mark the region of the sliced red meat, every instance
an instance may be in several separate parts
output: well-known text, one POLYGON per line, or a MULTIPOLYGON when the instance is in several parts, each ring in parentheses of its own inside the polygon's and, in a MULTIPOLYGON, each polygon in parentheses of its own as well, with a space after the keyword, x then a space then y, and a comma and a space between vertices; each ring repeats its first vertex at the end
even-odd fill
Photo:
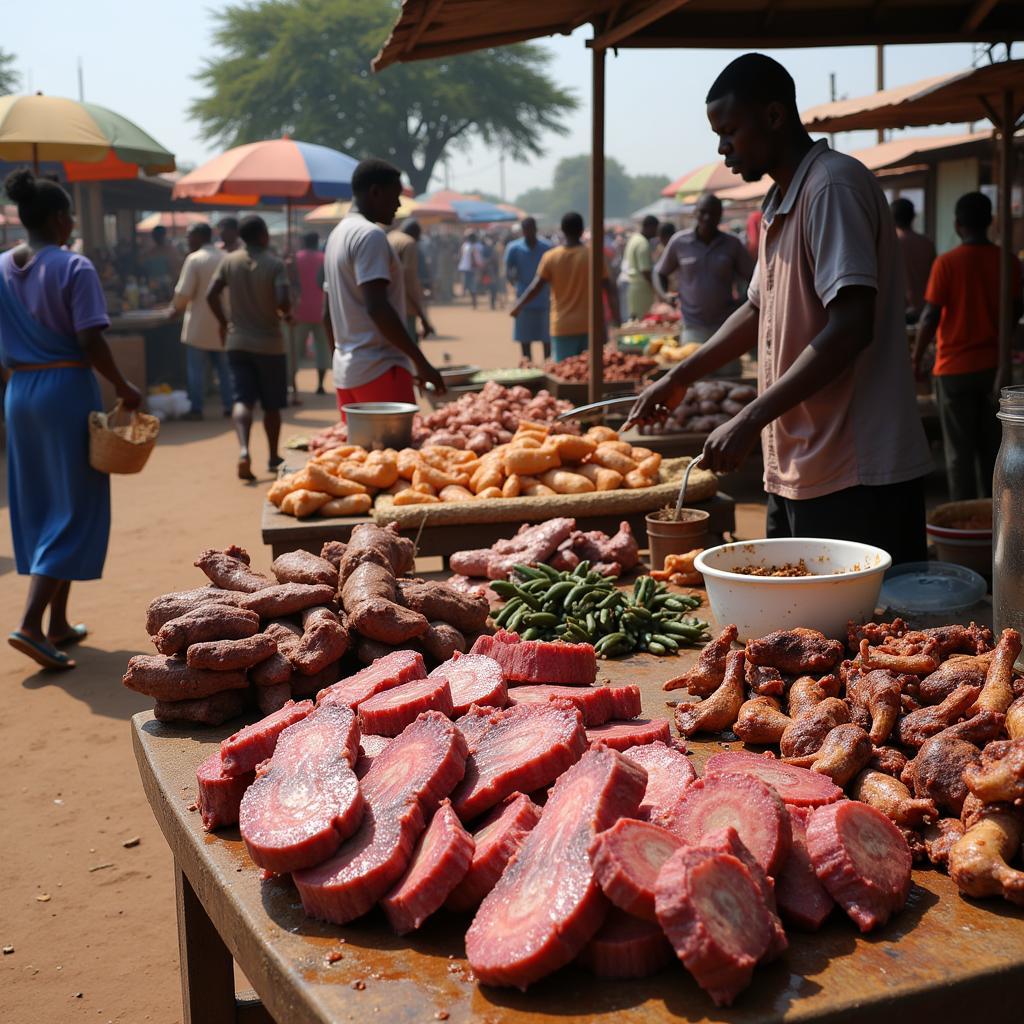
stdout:
POLYGON ((558 779, 536 825, 493 889, 484 900, 466 934, 467 957, 476 977, 485 984, 525 988, 574 959, 601 925, 609 907, 595 880, 587 851, 593 837, 622 817, 635 814, 646 784, 644 770, 611 749, 591 749, 558 779))
POLYGON ((686 842, 700 842, 703 837, 731 825, 735 829, 744 845, 769 875, 774 875, 781 869, 791 846, 791 825, 785 806, 775 791, 757 778, 749 775, 720 774, 711 776, 706 774, 685 790, 671 824, 673 832, 686 842))
POLYGON ((792 835, 792 842, 789 854, 782 869, 776 878, 775 896, 779 911, 789 924, 804 930, 816 931, 828 916, 835 904, 833 900, 818 878, 811 862, 806 840, 806 828, 811 812, 807 807, 789 807, 792 835))
POLYGON ((464 737, 470 752, 474 751, 478 745, 481 737, 490 727, 494 719, 495 709, 487 707, 480 707, 473 705, 467 713, 456 720, 455 724, 464 737))
POLYGON ((704 776, 726 773, 752 775, 773 788, 788 806, 816 806, 834 802, 843 796, 843 792, 828 776, 782 762, 770 754, 759 754, 749 751, 726 751, 712 755, 705 764, 704 776))
POLYGON ((610 828, 596 836, 590 846, 589 853, 595 877, 608 899, 616 906, 632 915, 656 922, 654 890, 661 867, 682 843, 678 837, 660 826, 637 820, 623 818, 610 828))
POLYGON ((489 656, 499 663, 507 683, 554 683, 564 685, 589 686, 595 682, 597 673, 597 659, 592 645, 544 641, 524 641, 515 633, 499 630, 494 636, 482 635, 477 638, 470 653, 489 656))
POLYGON ((209 831, 219 828, 237 824, 239 819, 239 808, 244 794, 255 778, 255 772, 234 776, 226 774, 219 750, 215 751, 197 768, 197 804, 204 828, 209 831))
POLYGON ((647 719, 634 719, 629 721, 610 721, 603 725, 587 729, 587 739, 590 746, 600 742, 619 751, 635 746, 643 745, 658 741, 668 744, 671 738, 668 719, 651 720, 647 719))
POLYGON ((426 711, 378 755, 360 784, 368 807, 359 830, 332 858, 293 875, 306 915, 343 925, 366 913, 392 887, 406 869, 418 839, 441 799, 448 795, 463 774, 467 750, 464 739, 454 724, 437 711, 426 711))
POLYGON ((656 973, 673 961, 674 952, 659 925, 628 914, 614 906, 601 927, 580 954, 576 961, 598 977, 612 979, 631 979, 648 977, 656 973))
POLYGON ((428 678, 438 678, 447 680, 450 689, 454 715, 459 716, 466 714, 472 705, 502 708, 508 703, 508 696, 503 674, 500 665, 491 658, 476 654, 462 655, 457 654, 431 671, 428 678))
POLYGON ((278 710, 257 722, 244 727, 221 743, 221 756, 226 774, 237 775, 254 771, 259 764, 273 754, 278 738, 283 730, 306 717, 315 708, 311 700, 297 703, 291 700, 278 710))
POLYGON ((540 819, 541 809, 525 794, 515 793, 488 815, 473 836, 475 847, 472 862, 465 876, 452 892, 445 903, 447 910, 464 911, 474 910, 495 885, 512 857, 519 849, 524 839, 540 819))
POLYGON ((464 828, 453 810, 449 801, 444 799, 420 840, 405 873, 396 885, 380 902, 396 934, 402 935, 419 928, 425 920, 439 908, 467 873, 473 858, 474 840, 464 828))
POLYGON ((551 700, 566 700, 575 705, 581 713, 585 727, 591 727, 603 724, 613 717, 613 702, 608 687, 577 687, 543 684, 515 686, 509 694, 510 704, 544 704, 551 700))
POLYGON ((647 744, 628 747, 622 752, 629 758, 645 768, 648 778, 647 787, 638 814, 642 819, 658 824, 668 826, 686 789, 696 778, 696 772, 686 755, 677 749, 660 741, 647 744))
POLYGON ((360 750, 355 769, 357 777, 361 779, 366 773, 376 757, 391 743, 391 738, 378 735, 363 735, 360 739, 360 750))
POLYGON ((910 891, 912 855, 903 834, 882 812, 871 806, 857 801, 843 801, 817 808, 811 813, 806 832, 807 848, 817 876, 832 897, 857 924, 862 933, 886 923, 892 914, 904 906, 910 891))
POLYGON ((612 713, 610 717, 619 720, 627 720, 637 718, 641 713, 641 699, 639 687, 632 684, 627 685, 606 687, 612 703, 612 713))
POLYGON ((421 653, 408 650, 396 650, 351 676, 341 680, 317 694, 317 703, 341 705, 356 708, 364 701, 381 692, 411 681, 426 678, 426 669, 421 653))
POLYGON ((358 754, 359 733, 354 711, 345 707, 323 706, 281 732, 272 758, 261 766, 259 775, 242 800, 239 821, 240 832, 254 864, 276 873, 286 873, 319 863, 336 851, 343 841, 357 831, 366 806, 352 767, 358 754))
POLYGON ((579 759, 586 748, 586 733, 576 707, 560 702, 550 702, 543 705, 522 705, 494 712, 489 726, 478 738, 466 764, 465 777, 452 796, 452 804, 463 821, 469 821, 491 808, 513 792, 529 792, 548 785, 579 759))
POLYGON ((395 737, 400 733, 425 710, 437 710, 449 718, 452 713, 452 700, 447 680, 427 678, 408 683, 384 691, 359 704, 358 713, 362 733, 395 737))
POLYGON ((719 848, 688 844, 683 846, 663 865, 655 890, 657 916, 664 932, 679 958, 700 986, 710 994, 716 1005, 729 1005, 750 982, 756 965, 773 954, 778 942, 777 919, 765 902, 761 886, 741 859, 719 848))

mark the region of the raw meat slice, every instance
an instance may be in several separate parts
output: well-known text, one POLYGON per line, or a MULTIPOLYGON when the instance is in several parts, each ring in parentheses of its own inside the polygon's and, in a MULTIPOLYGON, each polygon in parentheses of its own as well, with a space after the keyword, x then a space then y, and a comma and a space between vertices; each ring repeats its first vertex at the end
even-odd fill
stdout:
POLYGON ((612 720, 600 726, 587 729, 587 739, 590 746, 600 742, 614 749, 621 751, 633 746, 643 745, 658 741, 669 744, 671 737, 668 719, 635 719, 628 721, 612 720))
POLYGON ((765 903, 760 886, 742 860, 722 850, 698 845, 683 845, 664 865, 658 879, 655 892, 658 920, 677 955, 699 985, 709 993, 716 1005, 730 1005, 738 993, 750 983, 755 965, 771 955, 776 934, 774 915, 765 903))
POLYGON ((602 926, 580 954, 576 961, 598 977, 612 979, 644 978, 653 975, 672 962, 674 952, 659 925, 628 914, 613 906, 602 926))
POLYGON ((375 758, 391 743, 391 738, 377 735, 365 735, 360 737, 360 751, 355 768, 357 778, 362 778, 369 769, 375 758))
POLYGON ((786 764, 769 754, 759 754, 749 751, 726 751, 712 755, 705 764, 704 773, 707 776, 725 773, 751 775, 772 787, 786 804, 792 806, 816 806, 835 802, 843 796, 843 791, 826 776, 806 769, 786 764))
POLYGON ((612 703, 612 713, 610 717, 619 720, 636 719, 641 713, 641 699, 639 687, 632 684, 627 685, 606 687, 612 703))
POLYGON ((843 801, 817 808, 811 813, 806 830, 807 848, 817 876, 828 892, 865 933, 887 922, 892 914, 904 906, 910 891, 912 857, 904 835, 880 810, 858 801, 843 801))
POLYGON ((524 839, 540 818, 541 810, 526 794, 516 793, 497 807, 485 818, 481 827, 473 836, 475 847, 472 862, 465 876, 449 896, 445 904, 446 909, 456 912, 474 910, 495 885, 511 859, 519 849, 524 839))
POLYGON ((586 748, 586 735, 579 712, 571 705, 561 702, 550 702, 544 705, 521 705, 493 713, 489 727, 476 739, 475 748, 467 759, 465 777, 452 795, 453 806, 463 821, 469 821, 491 808, 513 792, 529 792, 548 785, 579 759, 586 748))
POLYGON ((501 667, 494 659, 481 655, 457 655, 430 671, 429 678, 446 678, 450 689, 454 716, 465 715, 472 705, 502 708, 508 703, 508 695, 501 667))
POLYGON ((313 711, 313 701, 289 702, 279 710, 257 722, 246 726, 222 742, 220 750, 225 774, 238 775, 254 771, 261 762, 272 756, 280 734, 289 726, 301 720, 313 711))
POLYGON ((188 668, 184 658, 146 655, 135 655, 129 661, 122 682, 126 687, 161 701, 182 701, 205 697, 227 690, 248 688, 248 681, 244 672, 220 672, 188 668))
POLYGON ((700 778, 686 789, 671 823, 672 829, 685 843, 700 843, 703 837, 728 826, 734 827, 743 843, 767 874, 774 876, 783 866, 791 844, 791 825, 785 806, 775 791, 755 776, 722 774, 700 778))
POLYGON ((647 782, 643 769, 612 749, 590 749, 557 780, 538 822, 495 886, 482 903, 466 934, 467 958, 477 978, 485 984, 526 987, 572 960, 596 933, 609 907, 595 880, 587 851, 594 836, 622 817, 635 814, 647 782))
POLYGON ((493 722, 495 712, 492 708, 473 705, 466 714, 456 719, 455 724, 464 737, 470 752, 474 752, 483 734, 489 729, 493 722))
POLYGON ((588 850, 595 877, 607 897, 615 906, 637 917, 656 922, 654 890, 661 867, 682 843, 678 837, 660 826, 641 821, 623 818, 609 829, 597 835, 588 850))
POLYGON ((239 817, 239 807, 244 794, 255 778, 254 771, 240 776, 230 776, 224 772, 220 752, 215 750, 197 769, 197 804, 204 828, 208 831, 238 823, 239 817))
POLYGON ((542 704, 556 699, 569 701, 577 707, 581 714, 585 726, 592 727, 603 724, 613 717, 613 704, 608 687, 578 687, 542 684, 515 686, 509 694, 510 704, 542 704))
POLYGON ((789 807, 792 835, 790 852, 782 869, 776 879, 775 896, 779 911, 789 924, 803 930, 816 931, 830 914, 835 903, 816 875, 807 847, 806 828, 811 812, 807 807, 789 807))
POLYGON ((480 635, 469 653, 489 656, 499 663, 507 683, 555 683, 565 685, 590 686, 596 681, 597 663, 594 648, 589 644, 572 644, 559 641, 522 641, 518 634, 499 629, 495 636, 480 635))
POLYGON ((456 816, 449 801, 444 799, 420 840, 404 875, 396 885, 380 902, 395 932, 400 935, 419 928, 428 917, 441 907, 448 896, 464 877, 473 859, 474 841, 456 816))
POLYGON ((254 692, 257 706, 261 714, 265 716, 269 715, 281 708, 292 699, 291 686, 285 682, 277 684, 257 686, 254 692))
POLYGON ((358 709, 361 732, 394 737, 400 733, 425 710, 437 710, 449 718, 452 713, 452 698, 447 680, 429 678, 404 684, 382 692, 361 703, 358 709))
POLYGON ((259 775, 242 800, 239 822, 240 832, 254 864, 276 873, 285 873, 313 865, 330 856, 358 828, 364 812, 364 799, 352 768, 358 752, 359 735, 355 715, 349 708, 321 707, 280 733, 272 758, 261 766, 259 775))
POLYGON ((648 776, 647 787, 639 811, 639 817, 644 820, 669 827, 677 806, 685 790, 696 778, 696 772, 688 758, 681 751, 660 741, 647 744, 628 747, 622 752, 629 758, 644 767, 648 776))
POLYGON ((366 668, 322 691, 317 694, 317 704, 331 704, 356 708, 364 701, 383 691, 413 680, 426 678, 426 670, 422 655, 418 652, 407 650, 396 650, 366 668))
POLYGON ((343 924, 363 915, 392 887, 407 867, 416 842, 441 799, 448 795, 463 774, 467 750, 461 733, 440 712, 426 711, 378 755, 360 784, 368 807, 358 832, 333 856, 314 867, 296 872, 293 877, 305 911, 309 916, 343 924))
POLYGON ((154 707, 154 716, 157 721, 168 723, 184 723, 216 726, 241 715, 244 711, 247 693, 241 690, 227 690, 207 696, 191 699, 170 701, 156 700, 154 707))

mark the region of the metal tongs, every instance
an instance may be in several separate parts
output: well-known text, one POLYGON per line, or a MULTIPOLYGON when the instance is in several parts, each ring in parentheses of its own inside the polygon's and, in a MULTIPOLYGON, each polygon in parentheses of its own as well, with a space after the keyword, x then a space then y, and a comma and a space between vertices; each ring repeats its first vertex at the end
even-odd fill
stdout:
POLYGON ((637 399, 637 394, 627 396, 620 396, 577 407, 562 413, 555 418, 559 421, 573 419, 581 419, 590 418, 591 414, 601 412, 610 407, 620 405, 632 405, 637 399))

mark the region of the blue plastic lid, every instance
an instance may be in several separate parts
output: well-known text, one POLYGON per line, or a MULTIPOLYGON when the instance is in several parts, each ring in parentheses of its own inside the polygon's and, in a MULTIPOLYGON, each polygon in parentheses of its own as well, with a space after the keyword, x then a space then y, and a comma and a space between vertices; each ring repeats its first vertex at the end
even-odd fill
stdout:
POLYGON ((986 595, 987 585, 982 576, 968 568, 945 562, 912 562, 894 566, 886 572, 879 599, 881 605, 899 613, 954 613, 969 609, 986 595))

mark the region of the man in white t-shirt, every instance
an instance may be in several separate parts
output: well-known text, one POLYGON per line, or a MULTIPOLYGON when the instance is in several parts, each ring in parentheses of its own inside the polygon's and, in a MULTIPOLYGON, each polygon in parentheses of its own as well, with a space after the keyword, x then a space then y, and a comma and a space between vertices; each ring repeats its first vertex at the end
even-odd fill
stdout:
POLYGON ((441 376, 410 337, 404 322, 405 300, 402 268, 381 225, 391 225, 401 200, 400 170, 382 160, 363 160, 352 175, 353 205, 348 214, 331 232, 325 250, 325 287, 328 299, 325 323, 334 342, 333 373, 339 411, 348 403, 375 401, 415 402, 413 376, 422 384, 430 383, 440 392, 446 390, 441 376))

